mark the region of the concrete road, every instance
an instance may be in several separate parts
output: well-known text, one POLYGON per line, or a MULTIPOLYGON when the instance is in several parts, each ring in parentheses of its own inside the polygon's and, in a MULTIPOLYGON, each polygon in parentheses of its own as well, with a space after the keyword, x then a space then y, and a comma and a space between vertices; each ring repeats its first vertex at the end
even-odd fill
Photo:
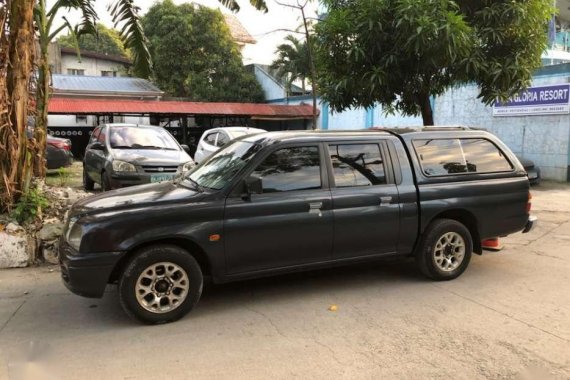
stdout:
POLYGON ((195 311, 177 323, 152 327, 140 325, 129 320, 121 310, 115 289, 111 288, 102 300, 91 300, 72 295, 61 285, 57 268, 47 267, 0 271, 0 378, 178 379, 369 379, 570 379, 570 186, 547 184, 534 189, 533 209, 540 219, 539 227, 527 235, 518 234, 503 240, 506 248, 501 252, 475 256, 467 272, 456 280, 444 283, 430 282, 417 273, 412 262, 391 262, 306 273, 218 286, 208 285, 195 311), (337 305, 337 311, 329 311, 331 305, 337 305))

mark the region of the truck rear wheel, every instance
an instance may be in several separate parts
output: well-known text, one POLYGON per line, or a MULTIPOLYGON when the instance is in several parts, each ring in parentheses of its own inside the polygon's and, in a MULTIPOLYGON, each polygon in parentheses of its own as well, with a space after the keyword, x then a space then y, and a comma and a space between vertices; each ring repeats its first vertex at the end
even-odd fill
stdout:
POLYGON ((473 246, 472 238, 468 229, 458 221, 450 219, 439 219, 432 222, 427 228, 416 256, 416 260, 420 269, 424 275, 434 280, 440 281, 453 279, 459 276, 466 270, 471 258, 473 246))
POLYGON ((171 245, 154 245, 143 249, 128 262, 119 282, 119 295, 121 304, 126 313, 133 318, 148 324, 166 323, 176 321, 191 311, 200 298, 203 285, 203 276, 199 265, 196 261, 188 252, 177 246, 171 245))

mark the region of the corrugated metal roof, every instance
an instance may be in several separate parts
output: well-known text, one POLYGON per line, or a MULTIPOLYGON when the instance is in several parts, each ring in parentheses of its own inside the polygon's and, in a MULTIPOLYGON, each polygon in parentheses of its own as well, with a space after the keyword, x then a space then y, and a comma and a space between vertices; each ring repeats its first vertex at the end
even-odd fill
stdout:
POLYGON ((136 100, 106 99, 52 98, 49 103, 48 112, 52 114, 87 114, 91 115, 102 114, 146 114, 197 115, 250 116, 260 118, 276 118, 292 119, 297 118, 308 119, 312 118, 312 105, 286 105, 243 103, 214 103, 192 102, 136 100))
POLYGON ((130 93, 135 94, 160 95, 163 93, 160 89, 145 79, 129 77, 114 77, 92 76, 70 75, 52 74, 52 85, 54 93, 63 92, 84 92, 88 93, 92 92, 103 93, 117 93, 126 94, 130 93))
MULTIPOLYGON (((108 61, 123 63, 124 64, 129 65, 133 64, 131 60, 123 56, 118 55, 114 55, 92 51, 85 50, 81 49, 80 54, 81 57, 86 57, 100 59, 108 61)), ((61 47, 60 50, 62 55, 72 55, 76 56, 77 52, 75 48, 61 47)))

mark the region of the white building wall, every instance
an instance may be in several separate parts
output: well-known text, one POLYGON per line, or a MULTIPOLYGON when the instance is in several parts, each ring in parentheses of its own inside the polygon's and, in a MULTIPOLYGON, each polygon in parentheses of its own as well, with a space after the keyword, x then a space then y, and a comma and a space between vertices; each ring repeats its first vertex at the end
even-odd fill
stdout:
MULTIPOLYGON (((48 127, 93 127, 97 126, 97 116, 87 115, 86 119, 73 115, 48 115, 48 127)), ((119 123, 146 124, 150 124, 150 119, 146 116, 114 116, 113 122, 119 123)))
POLYGON ((328 127, 327 129, 332 130, 350 130, 361 129, 366 128, 366 116, 367 112, 366 109, 360 108, 352 108, 346 110, 342 112, 335 112, 333 113, 329 112, 328 127))
POLYGON ((257 66, 254 66, 254 74, 257 80, 260 84, 264 92, 265 99, 267 100, 282 99, 286 97, 286 92, 284 88, 278 83, 268 74, 262 69, 257 66))
MULTIPOLYGON (((468 85, 457 89, 450 90, 442 96, 437 98, 434 106, 435 124, 443 125, 448 124, 458 124, 475 127, 483 128, 497 135, 516 154, 534 161, 541 169, 543 178, 561 181, 566 181, 569 162, 570 149, 569 145, 570 135, 570 115, 545 115, 498 117, 492 116, 492 107, 486 106, 477 98, 478 88, 474 85, 468 85)), ((570 77, 556 75, 535 77, 532 86, 569 83, 570 77)))
POLYGON ((423 126, 423 121, 421 116, 411 117, 413 116, 404 116, 398 113, 388 115, 384 115, 382 106, 378 105, 373 109, 373 113, 372 126, 391 127, 400 127, 423 126))
POLYGON ((85 70, 84 75, 93 76, 102 76, 101 71, 116 71, 118 76, 122 76, 126 75, 126 70, 123 64, 116 62, 81 56, 81 62, 79 62, 76 55, 70 55, 66 54, 61 56, 61 74, 68 74, 68 69, 81 69, 85 70))

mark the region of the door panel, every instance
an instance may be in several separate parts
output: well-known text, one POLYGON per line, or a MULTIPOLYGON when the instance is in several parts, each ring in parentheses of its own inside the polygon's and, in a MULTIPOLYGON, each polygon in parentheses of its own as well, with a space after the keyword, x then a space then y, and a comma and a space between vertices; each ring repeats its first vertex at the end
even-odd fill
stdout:
POLYGON ((93 166, 94 166, 93 179, 94 177, 97 181, 101 181, 101 172, 103 171, 106 159, 106 155, 108 154, 106 142, 107 140, 108 127, 101 128, 101 132, 98 136, 97 141, 101 143, 105 147, 104 150, 97 150, 91 149, 93 166))
POLYGON ((340 258, 355 257, 376 254, 385 254, 395 252, 400 230, 398 195, 396 185, 384 185, 364 188, 331 189, 333 200, 335 237, 334 242, 334 258, 340 258))
POLYGON ((91 149, 90 147, 93 142, 97 141, 99 135, 101 131, 101 127, 97 127, 93 132, 90 139, 85 151, 84 158, 84 163, 85 169, 91 179, 99 182, 99 178, 95 176, 96 169, 95 168, 95 158, 94 154, 95 150, 91 149))
POLYGON ((252 195, 251 201, 243 201, 240 197, 228 198, 226 205, 224 229, 228 273, 233 274, 329 260, 331 258, 333 231, 332 226, 331 196, 329 190, 310 190, 285 193, 252 195))
POLYGON ((329 144, 328 149, 331 158, 332 180, 334 185, 331 191, 333 203, 334 227, 335 232, 333 248, 333 258, 347 258, 378 254, 386 254, 396 252, 400 229, 400 211, 398 191, 390 172, 385 169, 391 167, 390 161, 383 158, 387 156, 381 143, 348 143, 329 144))
POLYGON ((251 194, 250 199, 234 196, 227 198, 226 205, 224 227, 226 259, 228 274, 235 274, 267 269, 285 267, 329 260, 332 254, 333 228, 332 201, 324 170, 324 157, 319 145, 306 145, 274 149, 253 171, 252 176, 262 181, 262 194, 251 194))

